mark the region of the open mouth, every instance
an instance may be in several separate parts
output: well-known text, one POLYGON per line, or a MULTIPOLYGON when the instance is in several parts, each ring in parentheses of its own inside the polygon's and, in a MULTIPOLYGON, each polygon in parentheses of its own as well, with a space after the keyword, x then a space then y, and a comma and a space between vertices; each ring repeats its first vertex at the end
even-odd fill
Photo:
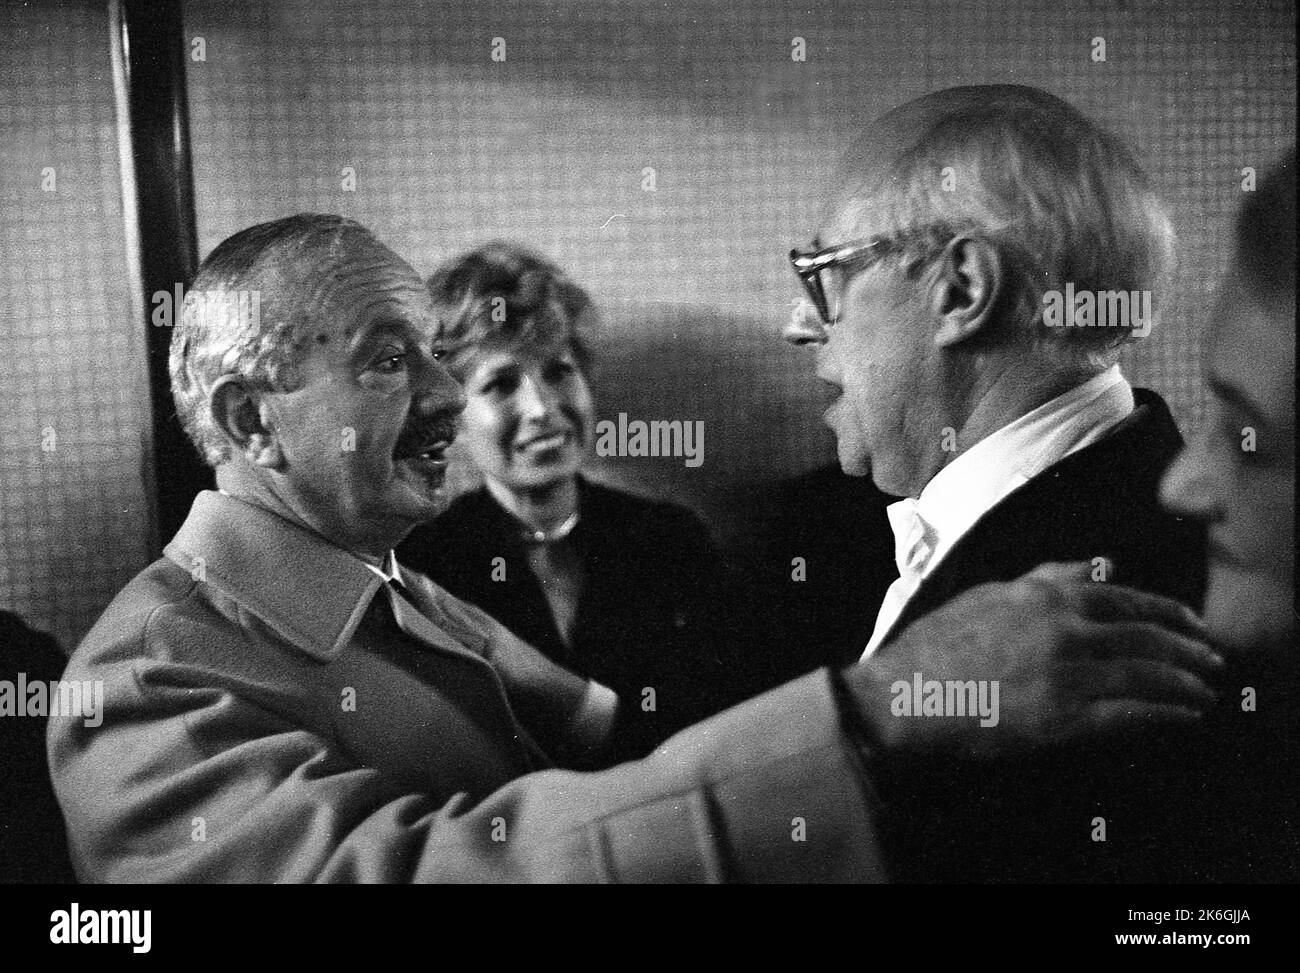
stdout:
POLYGON ((829 394, 839 395, 843 389, 843 384, 818 371, 814 373, 820 386, 829 394))
POLYGON ((400 439, 394 451, 394 458, 399 461, 412 461, 436 467, 446 466, 446 451, 455 439, 455 429, 450 424, 435 423, 415 430, 400 439))
POLYGON ((449 464, 445 453, 451 443, 451 439, 440 439, 435 441, 414 444, 395 453, 395 463, 398 467, 406 470, 424 485, 425 489, 440 490, 445 482, 449 464))
POLYGON ((560 448, 572 440, 571 433, 567 430, 559 430, 533 436, 516 444, 515 449, 522 451, 546 451, 560 448))
POLYGON ((403 456, 398 459, 412 459, 427 463, 446 463, 445 450, 451 444, 444 442, 432 444, 409 456, 403 456))
POLYGON ((816 388, 817 401, 823 406, 824 412, 830 412, 843 397, 844 389, 842 385, 827 378, 818 375, 818 382, 816 388))

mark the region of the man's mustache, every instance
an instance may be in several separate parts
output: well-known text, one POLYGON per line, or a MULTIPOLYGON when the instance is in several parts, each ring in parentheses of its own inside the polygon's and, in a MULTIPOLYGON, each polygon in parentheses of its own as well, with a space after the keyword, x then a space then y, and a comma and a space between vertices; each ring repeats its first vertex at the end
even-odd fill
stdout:
POLYGON ((444 412, 428 418, 415 420, 404 428, 398 439, 393 455, 402 458, 416 455, 436 444, 449 445, 456 437, 457 431, 454 413, 444 412))

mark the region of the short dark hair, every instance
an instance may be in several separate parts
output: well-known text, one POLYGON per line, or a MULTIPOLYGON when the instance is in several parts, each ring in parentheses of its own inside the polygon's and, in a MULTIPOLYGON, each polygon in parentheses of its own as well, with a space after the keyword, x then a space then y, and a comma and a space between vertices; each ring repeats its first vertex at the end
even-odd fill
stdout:
POLYGON ((496 240, 442 264, 427 281, 441 327, 451 369, 463 378, 463 371, 472 353, 487 344, 516 349, 564 343, 571 349, 581 370, 588 373, 592 359, 584 334, 596 311, 589 295, 550 261, 517 243, 496 240))

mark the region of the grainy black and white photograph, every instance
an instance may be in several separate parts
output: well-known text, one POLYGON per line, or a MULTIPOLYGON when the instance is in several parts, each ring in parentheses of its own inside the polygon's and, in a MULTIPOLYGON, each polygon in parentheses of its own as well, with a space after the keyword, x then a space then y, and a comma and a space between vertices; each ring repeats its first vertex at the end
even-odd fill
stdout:
MULTIPOLYGON (((114 908, 109 886, 331 883, 753 883, 1223 886, 1300 881, 1295 503, 1296 6, 1288 0, 494 0, 6 0, 0 8, 0 718, 5 785, 0 821, 0 883, 96 884, 104 909, 69 887, 38 939, 150 951, 148 915, 114 908)), ((1229 897, 1156 893, 1088 933, 1105 942, 1250 945, 1250 919, 1229 897)))

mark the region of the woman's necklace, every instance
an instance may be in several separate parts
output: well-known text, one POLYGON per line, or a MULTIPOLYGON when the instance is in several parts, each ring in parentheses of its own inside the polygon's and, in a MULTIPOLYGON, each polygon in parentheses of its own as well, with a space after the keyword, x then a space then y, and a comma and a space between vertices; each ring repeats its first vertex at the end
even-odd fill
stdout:
POLYGON ((576 510, 558 526, 549 531, 523 529, 522 538, 525 542, 539 544, 549 544, 558 542, 568 536, 579 521, 579 515, 576 510))

